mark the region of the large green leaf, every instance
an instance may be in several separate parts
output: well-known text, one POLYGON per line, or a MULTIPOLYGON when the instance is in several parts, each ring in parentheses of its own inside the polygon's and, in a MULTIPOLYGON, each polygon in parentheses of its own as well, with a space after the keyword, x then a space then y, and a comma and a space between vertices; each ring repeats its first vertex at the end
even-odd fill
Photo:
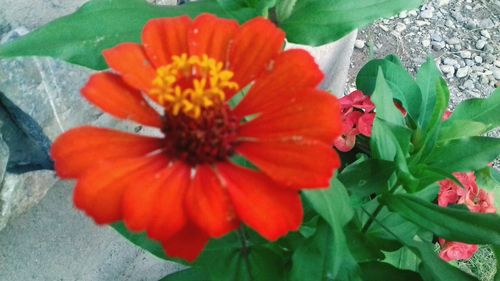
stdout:
POLYGON ((359 72, 356 79, 356 85, 359 90, 368 95, 372 95, 375 89, 378 84, 376 83, 379 70, 382 71, 386 82, 392 93, 394 98, 400 101, 403 106, 414 120, 417 120, 420 110, 422 99, 420 89, 407 70, 397 63, 393 62, 393 61, 398 59, 392 55, 383 59, 373 60, 366 64, 359 72))
POLYGON ((268 10, 276 4, 276 0, 217 0, 223 9, 234 18, 242 22, 254 17, 261 16, 268 17, 268 10))
POLYGON ((433 108, 434 110, 436 99, 436 86, 438 82, 441 77, 441 74, 434 61, 432 57, 429 57, 425 63, 421 67, 418 72, 416 77, 416 81, 421 91, 422 96, 422 100, 418 122, 421 128, 426 127, 432 116, 433 108))
POLYGON ((379 18, 393 15, 402 10, 415 8, 422 2, 419 0, 359 0, 355 1, 349 0, 297 0, 290 15, 278 23, 286 31, 288 40, 294 43, 313 45, 320 45, 335 41, 341 38, 353 30, 370 23, 379 18))
POLYGON ((404 269, 414 271, 418 271, 418 268, 421 261, 409 248, 405 246, 396 251, 392 252, 386 252, 384 262, 392 265, 400 269, 404 269))
POLYGON ((476 170, 484 167, 496 158, 500 153, 500 139, 487 137, 477 137, 469 137, 451 140, 451 141, 438 144, 425 160, 428 165, 439 169, 444 172, 464 172, 476 170))
POLYGON ((383 280, 400 281, 417 281, 422 280, 419 274, 412 271, 399 269, 387 263, 381 262, 368 262, 366 263, 361 263, 360 265, 362 276, 364 281, 379 281, 383 280))
POLYGON ((437 142, 444 142, 459 138, 475 136, 479 136, 484 133, 488 131, 488 126, 483 123, 467 120, 455 120, 452 122, 444 122, 440 130, 438 137, 437 142))
POLYGON ((365 233, 362 233, 360 228, 355 224, 353 219, 344 229, 347 237, 347 243, 350 250, 355 259, 359 262, 365 262, 379 260, 383 259, 384 255, 380 249, 381 245, 369 235, 365 233))
POLYGON ((432 232, 438 236, 451 241, 459 241, 472 244, 492 244, 496 246, 500 246, 500 216, 493 214, 481 214, 469 212, 470 211, 454 208, 443 208, 414 196, 406 194, 401 194, 393 195, 387 194, 384 198, 383 202, 392 210, 396 212, 408 220, 432 232))
POLYGON ((86 4, 73 14, 60 18, 33 32, 10 43, 0 46, 0 57, 29 56, 48 56, 65 60, 72 63, 99 70, 107 67, 101 55, 102 51, 123 42, 139 42, 142 30, 147 21, 154 18, 167 17, 173 17, 183 15, 194 17, 202 13, 210 13, 225 17, 230 17, 215 0, 209 0, 194 2, 179 6, 156 6, 149 4, 144 0, 92 0, 86 4))
POLYGON ((347 192, 345 188, 336 178, 332 178, 330 188, 321 190, 305 191, 302 193, 314 210, 328 223, 331 228, 332 250, 332 256, 331 263, 328 267, 331 278, 337 280, 353 280, 358 274, 358 267, 356 261, 350 252, 346 242, 346 237, 342 228, 350 221, 354 214, 354 212, 350 204, 350 200, 347 192))
POLYGON ((470 99, 463 102, 459 104, 449 119, 445 122, 444 126, 451 126, 459 120, 464 120, 478 122, 484 124, 487 128, 489 130, 500 126, 500 90, 498 87, 491 95, 491 96, 485 99, 470 99))
POLYGON ((376 116, 381 119, 394 124, 400 125, 404 124, 404 122, 402 114, 396 107, 393 100, 394 95, 392 90, 389 86, 381 67, 379 67, 377 74, 376 83, 375 87, 371 96, 371 101, 375 104, 376 110, 376 116))
POLYGON ((392 174, 395 172, 395 164, 394 162, 375 159, 367 159, 367 160, 347 166, 337 177, 351 194, 358 197, 365 197, 374 193, 378 194, 387 189, 388 184, 387 183, 392 174))
POLYGON ((210 281, 210 278, 204 273, 193 268, 188 268, 168 275, 158 281, 210 281))

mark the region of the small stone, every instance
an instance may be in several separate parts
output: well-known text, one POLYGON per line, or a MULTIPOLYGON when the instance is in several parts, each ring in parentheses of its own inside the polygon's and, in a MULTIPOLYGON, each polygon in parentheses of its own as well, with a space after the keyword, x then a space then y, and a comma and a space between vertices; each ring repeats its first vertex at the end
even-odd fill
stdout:
POLYGON ((429 9, 425 9, 427 10, 422 11, 420 14, 421 17, 424 18, 429 19, 433 17, 433 11, 429 9))
POLYGON ((453 74, 455 70, 453 66, 447 65, 441 65, 440 68, 443 73, 448 74, 453 74))
POLYGON ((449 0, 438 0, 437 3, 439 7, 441 7, 445 5, 448 5, 449 4, 449 0))
POLYGON ((409 16, 416 17, 418 14, 419 13, 415 10, 410 10, 408 13, 409 16))
POLYGON ((406 30, 406 25, 402 23, 398 22, 396 25, 395 30, 400 33, 405 30, 406 30))
POLYGON ((477 26, 476 22, 474 20, 470 19, 466 22, 466 24, 465 25, 467 29, 475 29, 477 26))
POLYGON ((442 50, 445 46, 446 45, 445 42, 441 41, 437 42, 439 41, 433 41, 432 43, 431 41, 432 48, 437 51, 438 51, 442 50))
POLYGON ((453 66, 457 64, 458 64, 457 60, 449 58, 444 58, 443 62, 445 65, 449 65, 453 66))
POLYGON ((496 59, 496 57, 492 54, 487 54, 484 59, 485 59, 486 63, 493 64, 496 59))
POLYGON ((428 47, 430 46, 431 42, 431 41, 427 39, 423 39, 422 41, 422 45, 427 48, 428 47))
POLYGON ((494 62, 494 66, 499 67, 500 69, 500 60, 495 60, 494 62))
POLYGON ((481 30, 480 34, 486 38, 489 39, 491 38, 490 32, 489 34, 488 30, 481 30))
POLYGON ((386 26, 382 24, 379 24, 379 27, 386 32, 390 31, 388 30, 390 29, 386 26))
POLYGON ((474 61, 479 64, 483 62, 483 58, 480 56, 476 56, 475 58, 474 56, 474 61))
POLYGON ((434 41, 443 41, 443 40, 442 36, 438 33, 437 32, 433 32, 430 34, 430 38, 434 41))
POLYGON ((460 43, 460 42, 459 38, 455 37, 453 37, 451 38, 446 40, 446 42, 450 45, 455 45, 460 43))
POLYGON ((500 80, 500 70, 499 68, 495 68, 493 71, 493 76, 496 80, 500 80))
POLYGON ((494 22, 490 19, 489 18, 485 18, 485 19, 480 20, 478 26, 483 29, 485 29, 494 28, 495 26, 494 22))
POLYGON ((365 41, 363 40, 357 39, 354 44, 357 49, 363 49, 365 46, 365 41))
POLYGON ((474 87, 474 83, 473 81, 469 79, 470 80, 468 80, 463 84, 464 88, 469 89, 473 89, 474 87))
POLYGON ((466 66, 462 68, 459 68, 456 72, 456 77, 459 78, 463 78, 467 76, 469 72, 469 68, 470 67, 466 66))
POLYGON ((407 17, 408 15, 407 11, 403 11, 399 14, 399 18, 403 19, 407 17))
POLYGON ((452 20, 448 19, 447 21, 446 19, 445 26, 452 28, 455 27, 455 26, 452 20))
POLYGON ((426 21, 419 20, 415 20, 416 25, 419 26, 430 25, 430 23, 426 21))
POLYGON ((470 59, 472 57, 472 53, 470 51, 466 50, 462 51, 460 51, 460 57, 464 59, 470 59))
POLYGON ((486 46, 487 42, 484 40, 481 39, 477 41, 475 45, 476 48, 478 49, 482 49, 486 46))
POLYGON ((465 65, 463 66, 467 65, 468 66, 474 66, 474 61, 470 59, 466 59, 465 61, 465 65))

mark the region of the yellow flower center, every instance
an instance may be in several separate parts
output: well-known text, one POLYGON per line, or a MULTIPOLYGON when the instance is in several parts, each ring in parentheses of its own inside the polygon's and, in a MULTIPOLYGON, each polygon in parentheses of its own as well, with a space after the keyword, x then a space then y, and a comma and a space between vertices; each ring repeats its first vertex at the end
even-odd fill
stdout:
POLYGON ((182 113, 195 119, 200 117, 202 110, 224 102, 226 97, 225 93, 225 89, 238 90, 239 87, 237 83, 231 80, 234 75, 232 71, 223 69, 223 63, 210 58, 206 55, 201 56, 188 56, 187 54, 172 57, 172 63, 158 68, 156 77, 153 81, 153 88, 148 93, 161 104, 170 111, 174 117, 182 113))

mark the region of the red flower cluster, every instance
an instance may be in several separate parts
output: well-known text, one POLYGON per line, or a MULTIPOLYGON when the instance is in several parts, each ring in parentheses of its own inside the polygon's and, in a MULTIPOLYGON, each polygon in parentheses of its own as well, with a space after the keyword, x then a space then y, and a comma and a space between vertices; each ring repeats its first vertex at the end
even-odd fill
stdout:
POLYGON ((335 169, 340 166, 339 156, 331 147, 340 132, 340 108, 336 97, 317 89, 323 75, 311 56, 304 50, 283 50, 285 34, 270 21, 262 18, 253 19, 240 26, 236 21, 217 18, 206 13, 193 20, 187 17, 151 20, 143 29, 142 44, 125 43, 103 52, 111 71, 94 74, 82 90, 82 95, 94 105, 117 118, 131 120, 142 125, 156 128, 159 136, 142 136, 103 128, 81 127, 66 132, 54 142, 51 152, 59 177, 77 180, 74 196, 75 206, 89 214, 98 224, 107 224, 123 220, 130 230, 147 233, 149 237, 161 242, 168 255, 194 261, 210 239, 222 237, 243 223, 254 229, 266 239, 275 240, 300 227, 303 213, 299 190, 307 188, 326 188, 335 169), (241 102, 233 109, 227 102, 240 91, 252 86, 241 102), (235 155, 243 156, 257 168, 250 169, 234 164, 235 155), (150 103, 157 103, 158 112, 150 103))
POLYGON ((357 90, 339 99, 341 107, 342 117, 342 135, 336 139, 334 145, 340 151, 345 152, 349 151, 354 147, 356 140, 356 135, 361 134, 370 137, 375 116, 374 110, 375 106, 368 96, 364 95, 361 91, 357 90))
MULTIPOLYGON (((473 172, 467 173, 454 173, 454 175, 465 188, 465 189, 449 179, 439 182, 440 190, 438 196, 438 206, 445 207, 451 204, 464 204, 471 212, 484 213, 495 213, 496 211, 493 200, 493 195, 478 187, 475 176, 473 172)), ((441 246, 440 257, 447 261, 463 259, 470 259, 478 249, 477 245, 466 244, 461 242, 449 241, 439 238, 438 240, 441 246)))

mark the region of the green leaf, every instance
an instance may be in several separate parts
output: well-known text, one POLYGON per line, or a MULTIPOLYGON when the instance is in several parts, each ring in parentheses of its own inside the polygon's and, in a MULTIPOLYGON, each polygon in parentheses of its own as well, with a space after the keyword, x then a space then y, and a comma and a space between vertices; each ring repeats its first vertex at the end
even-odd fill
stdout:
POLYGON ((497 269, 494 279, 494 281, 500 281, 500 247, 492 247, 492 249, 495 255, 496 259, 496 271, 497 269))
POLYGON ((123 42, 140 42, 141 32, 147 21, 154 18, 167 17, 173 17, 184 15, 195 17, 202 13, 210 13, 224 17, 229 17, 216 1, 210 0, 194 2, 179 6, 156 6, 149 4, 144 0, 92 0, 86 4, 73 14, 58 19, 12 42, 0 46, 0 58, 19 56, 47 56, 62 59, 69 62, 98 70, 106 69, 107 65, 101 55, 102 51, 123 42))
POLYGON ((459 139, 455 139, 447 142, 438 144, 431 153, 425 160, 428 165, 449 173, 456 172, 464 172, 477 170, 486 166, 500 154, 500 139, 487 137, 479 137, 468 137, 459 139))
POLYGON ((459 120, 463 120, 470 121, 479 122, 483 124, 487 127, 486 131, 493 129, 500 126, 500 90, 498 87, 491 95, 491 96, 485 99, 470 99, 463 102, 459 104, 449 119, 445 122, 445 126, 450 126, 459 120))
POLYGON ((210 281, 206 274, 197 270, 192 268, 188 268, 168 275, 158 281, 210 281))
POLYGON ((409 73, 407 71, 400 63, 398 58, 392 55, 390 55, 383 59, 373 60, 366 64, 359 72, 356 79, 356 85, 359 90, 368 95, 372 95, 376 87, 377 83, 376 84, 379 68, 383 73, 383 75, 388 86, 393 94, 393 97, 401 102, 402 106, 407 110, 409 115, 415 120, 417 120, 420 110, 422 99, 420 89, 409 73))
POLYGON ((486 167, 484 168, 476 171, 475 173, 477 185, 481 188, 491 191, 498 190, 500 190, 500 173, 497 169, 490 167, 486 167))
POLYGON ((349 0, 297 0, 290 16, 279 22, 280 27, 284 29, 290 42, 317 46, 338 40, 353 30, 370 23, 381 17, 388 17, 397 13, 402 10, 415 8, 422 2, 419 0, 409 0, 405 1, 397 0, 359 0, 355 1, 349 0))
POLYGON ((418 273, 412 271, 399 269, 387 263, 381 262, 368 262, 366 263, 360 263, 361 273, 362 271, 362 277, 364 281, 378 281, 382 280, 401 281, 409 281, 407 280, 415 281, 423 280, 418 273))
POLYGON ((273 7, 274 7, 276 0, 217 0, 223 9, 234 18, 242 22, 258 16, 268 17, 268 10, 273 7))
POLYGON ((420 88, 422 96, 422 101, 418 123, 420 128, 426 127, 432 116, 436 101, 436 86, 438 82, 441 77, 441 74, 434 61, 432 57, 429 57, 425 63, 421 67, 417 73, 416 80, 417 83, 420 88))
POLYGON ((398 164, 404 164, 406 162, 405 157, 408 151, 411 135, 411 131, 404 127, 392 124, 376 117, 374 121, 372 131, 372 136, 370 140, 370 144, 373 158, 390 161, 397 159, 398 164))
POLYGON ((417 271, 420 263, 420 258, 417 257, 409 248, 405 246, 396 251, 392 252, 385 252, 385 258, 383 261, 392 265, 400 269, 404 269, 413 271, 417 271))
POLYGON ((459 138, 475 136, 479 136, 488 131, 488 126, 482 123, 474 121, 466 120, 456 120, 453 122, 444 122, 440 130, 438 137, 437 142, 444 142, 459 138))
POLYGON ((479 214, 453 208, 443 208, 411 195, 403 194, 391 195, 387 194, 382 200, 391 210, 396 212, 408 220, 432 232, 438 236, 451 241, 459 241, 471 244, 492 244, 496 246, 500 246, 500 216, 493 214, 479 214))
POLYGON ((374 193, 378 194, 387 189, 387 182, 391 176, 395 171, 395 162, 375 159, 367 159, 367 160, 347 166, 337 177, 351 194, 358 197, 365 197, 374 193))
POLYGON ((332 178, 330 188, 321 190, 304 191, 303 194, 314 210, 330 225, 332 232, 332 263, 329 268, 330 277, 335 280, 349 280, 357 275, 358 269, 356 261, 350 252, 346 242, 346 237, 342 228, 350 221, 354 214, 354 212, 351 206, 348 194, 344 186, 336 178, 332 178))
POLYGON ((123 222, 118 222, 110 225, 120 234, 125 238, 134 244, 156 256, 162 259, 175 261, 184 264, 189 264, 179 259, 170 258, 166 256, 162 246, 156 241, 151 239, 144 233, 134 233, 129 231, 123 222))
POLYGON ((288 18, 291 15, 296 3, 299 0, 277 0, 276 11, 277 22, 282 22, 288 18))
POLYGON ((404 123, 403 117, 401 112, 397 109, 394 103, 393 98, 392 90, 389 86, 382 70, 379 66, 375 87, 371 96, 371 101, 375 104, 376 110, 376 116, 381 119, 398 125, 403 125, 404 123))
POLYGON ((352 221, 344 228, 347 238, 348 236, 347 243, 350 251, 358 263, 371 261, 380 260, 384 258, 384 254, 380 251, 380 245, 375 241, 368 235, 366 233, 362 233, 359 227, 352 221))

